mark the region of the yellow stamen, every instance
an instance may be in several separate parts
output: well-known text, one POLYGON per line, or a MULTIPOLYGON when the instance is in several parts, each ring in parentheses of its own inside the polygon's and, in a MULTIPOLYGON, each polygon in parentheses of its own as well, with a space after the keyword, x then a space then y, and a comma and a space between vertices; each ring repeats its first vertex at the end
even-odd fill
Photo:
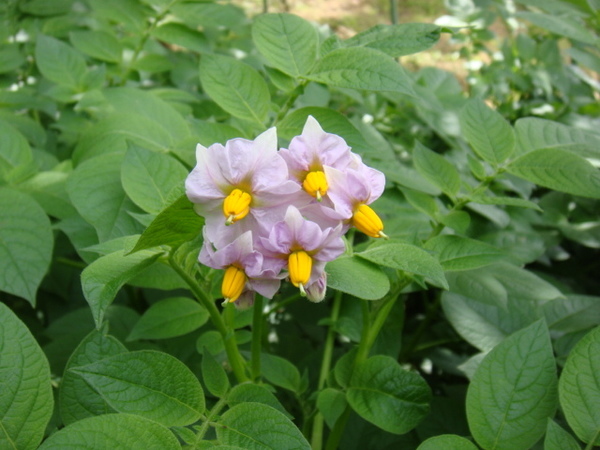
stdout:
POLYGON ((290 280, 294 286, 299 288, 302 296, 306 295, 304 287, 308 282, 310 278, 312 269, 312 259, 307 252, 300 250, 301 251, 296 251, 290 254, 288 258, 288 268, 290 280))
POLYGON ((360 231, 371 237, 388 239, 388 236, 383 231, 384 226, 382 221, 372 208, 362 202, 355 209, 354 214, 350 222, 360 231))
POLYGON ((236 188, 226 197, 223 203, 223 212, 226 218, 226 225, 229 225, 242 219, 249 213, 252 199, 251 195, 246 192, 236 188))
POLYGON ((247 279, 245 272, 241 269, 235 266, 230 266, 226 269, 222 284, 222 294, 225 300, 223 304, 236 301, 242 293, 247 279))
POLYGON ((303 187, 306 192, 310 195, 314 197, 319 201, 321 201, 323 196, 325 195, 328 189, 327 181, 325 175, 323 171, 317 170, 308 173, 305 178, 303 182, 303 187))

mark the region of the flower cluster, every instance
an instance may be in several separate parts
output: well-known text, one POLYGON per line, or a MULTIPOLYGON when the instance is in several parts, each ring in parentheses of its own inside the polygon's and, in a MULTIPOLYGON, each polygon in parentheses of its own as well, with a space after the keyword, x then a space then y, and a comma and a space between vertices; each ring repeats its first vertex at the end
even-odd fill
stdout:
POLYGON ((325 265, 342 254, 346 248, 342 236, 352 226, 372 237, 388 238, 383 232, 383 222, 368 205, 381 196, 386 179, 381 172, 367 166, 340 136, 324 132, 316 120, 309 115, 301 135, 293 138, 287 148, 278 149, 276 130, 271 128, 252 141, 240 138, 207 147, 198 144, 196 151, 197 164, 186 180, 186 193, 198 213, 205 217, 204 244, 199 257, 200 262, 212 268, 225 270, 222 291, 225 302, 235 302, 240 306, 252 304, 256 292, 270 299, 278 291, 282 279, 286 278, 312 301, 320 301, 325 297, 326 281, 325 265))

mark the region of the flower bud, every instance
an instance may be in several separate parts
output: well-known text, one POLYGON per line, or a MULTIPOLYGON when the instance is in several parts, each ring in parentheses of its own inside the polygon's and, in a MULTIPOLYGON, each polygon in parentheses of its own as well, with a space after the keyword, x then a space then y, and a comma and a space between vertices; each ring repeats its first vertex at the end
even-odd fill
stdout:
POLYGON ((325 298, 327 286, 327 275, 324 271, 321 276, 317 280, 311 284, 306 288, 306 295, 308 300, 315 303, 320 302, 325 298))

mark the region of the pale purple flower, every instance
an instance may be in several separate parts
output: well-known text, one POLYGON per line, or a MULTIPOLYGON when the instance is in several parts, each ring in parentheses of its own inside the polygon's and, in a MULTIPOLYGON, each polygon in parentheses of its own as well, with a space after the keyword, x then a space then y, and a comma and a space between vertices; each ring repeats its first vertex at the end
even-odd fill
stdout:
POLYGON ((300 272, 307 267, 310 272, 306 274, 306 279, 299 283, 301 291, 304 292, 304 287, 313 283, 322 275, 326 262, 333 260, 345 252, 345 246, 342 236, 342 225, 322 230, 318 224, 304 219, 296 207, 290 205, 286 212, 284 220, 275 224, 267 237, 260 237, 260 246, 265 259, 271 260, 274 267, 287 268, 292 282, 298 284, 295 280, 295 274, 291 273, 289 264, 292 255, 300 253, 310 260, 306 264, 301 262, 300 272))
POLYGON ((207 148, 198 144, 196 151, 197 164, 186 180, 186 195, 195 205, 196 211, 206 219, 206 225, 208 238, 220 246, 249 230, 266 229, 281 218, 293 195, 300 190, 299 186, 289 179, 287 165, 277 150, 277 138, 275 128, 271 128, 260 135, 253 141, 240 138, 227 141, 225 145, 214 144, 207 148), (223 209, 226 199, 238 205, 242 203, 231 200, 236 192, 247 199, 245 211, 242 206, 233 214, 227 216, 223 209))
POLYGON ((247 231, 227 245, 220 249, 214 249, 212 244, 205 236, 205 240, 199 256, 199 261, 205 265, 217 269, 225 269, 231 266, 235 266, 243 270, 247 278, 246 287, 251 290, 255 291, 268 298, 272 298, 278 290, 280 286, 280 281, 278 278, 279 270, 278 266, 273 264, 272 261, 266 260, 260 252, 254 249, 252 232, 247 231))
POLYGON ((306 296, 309 301, 316 303, 321 302, 325 298, 327 286, 327 273, 323 271, 319 278, 308 286, 306 288, 306 296))

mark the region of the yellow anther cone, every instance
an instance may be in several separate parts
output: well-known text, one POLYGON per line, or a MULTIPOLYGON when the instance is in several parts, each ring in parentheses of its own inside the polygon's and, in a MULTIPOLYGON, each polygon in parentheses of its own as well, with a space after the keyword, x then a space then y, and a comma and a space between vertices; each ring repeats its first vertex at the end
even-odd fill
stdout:
POLYGON ((382 221, 372 208, 365 204, 360 204, 355 210, 351 222, 358 230, 371 237, 388 239, 388 236, 383 233, 384 226, 382 221))
POLYGON ((226 225, 229 225, 242 219, 250 212, 250 204, 252 200, 251 195, 246 192, 236 188, 226 197, 223 203, 223 212, 226 218, 226 225))
POLYGON ((312 259, 307 252, 300 250, 290 254, 288 258, 288 268, 290 280, 294 286, 299 288, 302 294, 306 295, 304 288, 310 279, 312 268, 312 259))
POLYGON ((222 284, 222 294, 225 300, 224 303, 235 302, 239 298, 243 291, 247 278, 245 272, 241 269, 235 266, 230 266, 226 269, 222 284))
POLYGON ((312 171, 307 174, 303 182, 303 187, 306 192, 310 195, 314 197, 319 201, 321 201, 323 196, 327 193, 328 188, 328 184, 325 175, 324 171, 312 171))

